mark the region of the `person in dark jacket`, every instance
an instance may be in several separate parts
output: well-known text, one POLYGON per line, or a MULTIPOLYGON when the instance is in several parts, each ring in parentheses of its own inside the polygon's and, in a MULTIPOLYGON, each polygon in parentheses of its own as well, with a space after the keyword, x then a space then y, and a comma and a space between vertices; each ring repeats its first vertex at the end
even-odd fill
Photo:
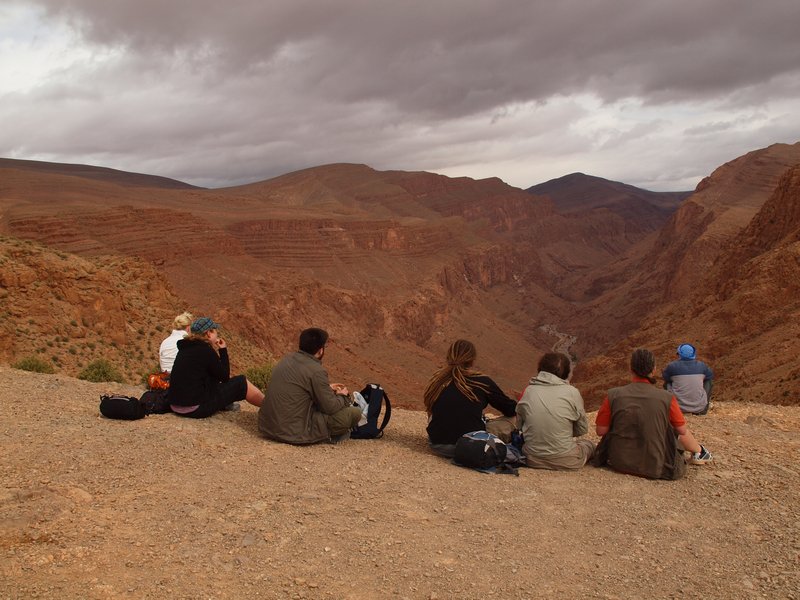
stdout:
POLYGON ((264 399, 264 394, 242 375, 231 378, 227 345, 224 339, 218 336, 219 325, 207 316, 192 321, 189 335, 177 343, 178 351, 171 373, 168 397, 172 411, 181 416, 196 418, 204 418, 232 406, 239 406, 233 403, 245 400, 258 407, 264 399))
MULTIPOLYGON (((424 401, 429 420, 427 431, 430 447, 436 453, 446 457, 453 457, 457 440, 465 433, 487 429, 483 416, 484 411, 489 405, 501 412, 505 417, 514 419, 516 412, 516 401, 506 395, 492 379, 473 368, 476 357, 476 350, 474 344, 466 340, 456 340, 449 348, 447 356, 447 364, 436 372, 430 380, 424 394, 424 401)), ((508 419, 496 419, 506 425, 508 419)))

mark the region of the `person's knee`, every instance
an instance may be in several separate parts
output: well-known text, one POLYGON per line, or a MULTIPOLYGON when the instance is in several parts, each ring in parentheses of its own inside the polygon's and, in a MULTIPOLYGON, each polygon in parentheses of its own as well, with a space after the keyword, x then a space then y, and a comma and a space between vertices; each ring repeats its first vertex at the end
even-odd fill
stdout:
POLYGON ((327 417, 329 431, 331 435, 340 435, 349 431, 358 424, 361 417, 361 409, 357 407, 346 407, 327 417))
POLYGON ((585 465, 591 458, 596 448, 596 444, 592 441, 583 439, 577 441, 577 445, 579 449, 581 455, 582 463, 585 465))
POLYGON ((495 435, 505 443, 511 443, 512 432, 516 429, 516 417, 500 417, 486 421, 486 431, 495 435))
POLYGON ((346 411, 346 420, 349 424, 350 429, 357 426, 362 416, 362 410, 358 407, 352 406, 354 407, 347 407, 342 410, 346 411))

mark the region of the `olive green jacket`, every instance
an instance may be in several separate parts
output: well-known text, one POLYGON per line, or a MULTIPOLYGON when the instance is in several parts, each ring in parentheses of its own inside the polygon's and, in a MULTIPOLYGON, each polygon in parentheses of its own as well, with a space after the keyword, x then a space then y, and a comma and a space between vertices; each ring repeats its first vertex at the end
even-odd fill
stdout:
POLYGON ((328 376, 319 359, 305 352, 298 351, 284 357, 273 369, 265 398, 259 410, 258 426, 262 434, 271 439, 292 444, 309 444, 330 440, 330 435, 325 416, 332 414, 352 404, 346 396, 336 395, 330 387, 328 376))

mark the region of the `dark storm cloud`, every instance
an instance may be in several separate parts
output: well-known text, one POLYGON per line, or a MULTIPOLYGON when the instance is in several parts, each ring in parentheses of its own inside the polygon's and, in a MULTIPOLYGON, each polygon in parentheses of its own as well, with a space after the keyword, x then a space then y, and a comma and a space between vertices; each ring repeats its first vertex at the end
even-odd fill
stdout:
POLYGON ((70 17, 90 41, 113 46, 123 44, 157 62, 181 55, 194 69, 214 71, 215 76, 264 75, 285 70, 290 85, 340 101, 383 100, 406 110, 457 116, 517 101, 539 100, 550 96, 590 90, 608 101, 632 94, 661 100, 707 96, 761 83, 800 68, 800 5, 797 1, 733 2, 726 0, 647 2, 636 0, 585 1, 425 1, 381 2, 352 0, 322 1, 243 1, 227 3, 209 0, 108 2, 103 0, 44 1, 52 15, 70 17))
POLYGON ((654 2, 635 0, 485 1, 247 0, 32 0, 18 6, 39 6, 44 24, 69 24, 78 40, 66 42, 77 57, 53 68, 30 86, 0 91, 0 155, 97 164, 170 176, 202 185, 225 185, 264 178, 300 168, 332 162, 365 162, 377 168, 420 169, 475 176, 498 175, 521 187, 577 170, 655 187, 685 187, 725 160, 775 141, 794 142, 800 135, 800 119, 791 108, 800 92, 800 2, 776 0, 754 3, 721 0, 654 2))

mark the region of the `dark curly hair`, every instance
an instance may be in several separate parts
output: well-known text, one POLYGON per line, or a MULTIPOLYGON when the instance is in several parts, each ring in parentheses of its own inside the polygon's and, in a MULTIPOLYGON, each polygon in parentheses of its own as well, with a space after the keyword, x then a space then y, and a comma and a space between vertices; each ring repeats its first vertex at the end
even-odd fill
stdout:
POLYGON ((319 350, 325 346, 328 340, 328 334, 325 330, 318 328, 309 328, 302 331, 299 337, 299 349, 302 351, 312 355, 316 354, 319 350))

